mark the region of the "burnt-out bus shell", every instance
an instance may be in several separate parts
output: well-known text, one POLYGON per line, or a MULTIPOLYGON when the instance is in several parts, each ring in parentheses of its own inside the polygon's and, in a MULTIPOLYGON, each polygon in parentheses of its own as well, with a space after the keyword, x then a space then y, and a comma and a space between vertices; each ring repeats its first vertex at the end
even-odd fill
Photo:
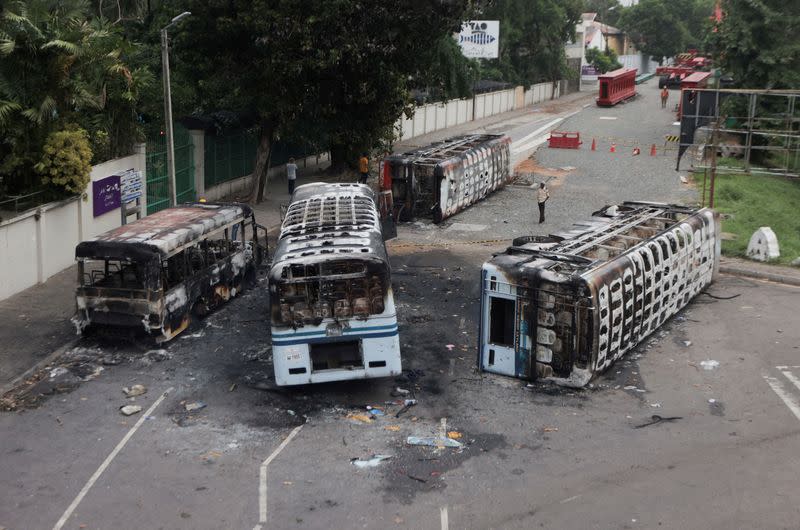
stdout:
POLYGON ((504 252, 495 256, 483 265, 479 365, 482 370, 529 380, 545 379, 567 386, 581 387, 638 344, 710 284, 718 269, 720 248, 718 215, 711 210, 656 203, 627 202, 597 211, 587 222, 574 225, 572 230, 558 234, 520 238, 504 252))
POLYGON ((255 220, 249 205, 196 203, 166 209, 129 224, 124 225, 79 244, 75 252, 79 267, 78 286, 76 290, 76 315, 73 321, 80 332, 89 326, 107 326, 143 329, 160 341, 169 340, 189 326, 192 311, 201 315, 240 292, 247 282, 254 280, 256 267, 261 259, 261 250, 258 246, 255 220), (105 270, 87 271, 89 262, 105 263, 105 270), (115 268, 109 271, 108 263, 113 261, 115 268), (246 224, 249 238, 245 240, 246 224))
POLYGON ((395 207, 395 218, 406 222, 419 217, 432 218, 435 224, 457 213, 509 183, 512 176, 510 157, 510 137, 503 135, 473 134, 450 138, 426 147, 384 158, 384 174, 381 179, 389 180, 395 207))

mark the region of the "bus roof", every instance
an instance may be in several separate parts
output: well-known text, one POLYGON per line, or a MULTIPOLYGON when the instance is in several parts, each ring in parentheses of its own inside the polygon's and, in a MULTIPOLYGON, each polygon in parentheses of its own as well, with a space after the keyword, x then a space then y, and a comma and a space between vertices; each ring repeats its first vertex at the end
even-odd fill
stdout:
POLYGON ((532 236, 527 243, 521 241, 500 254, 495 255, 489 262, 501 267, 517 267, 533 269, 552 269, 567 275, 577 274, 581 275, 641 245, 645 245, 684 220, 703 211, 698 208, 660 203, 629 201, 616 206, 608 206, 594 213, 589 220, 574 224, 569 230, 547 236, 532 236))
POLYGON ((293 200, 286 213, 273 260, 273 267, 294 263, 308 264, 339 259, 356 259, 368 261, 388 261, 382 235, 380 222, 374 200, 374 193, 367 185, 343 183, 313 183, 300 186, 294 191, 293 200))
POLYGON ((471 134, 453 137, 434 143, 428 146, 412 150, 401 154, 387 156, 385 160, 394 161, 411 161, 422 164, 436 164, 459 156, 466 152, 476 149, 487 143, 502 142, 510 143, 510 138, 504 135, 490 134, 471 134))
POLYGON ((219 203, 190 203, 159 211, 136 221, 119 227, 80 243, 76 249, 76 258, 87 258, 107 256, 110 248, 116 248, 115 256, 120 254, 125 248, 136 249, 137 254, 146 253, 157 254, 166 257, 178 248, 218 229, 242 219, 252 213, 249 206, 236 203, 223 204, 219 203))

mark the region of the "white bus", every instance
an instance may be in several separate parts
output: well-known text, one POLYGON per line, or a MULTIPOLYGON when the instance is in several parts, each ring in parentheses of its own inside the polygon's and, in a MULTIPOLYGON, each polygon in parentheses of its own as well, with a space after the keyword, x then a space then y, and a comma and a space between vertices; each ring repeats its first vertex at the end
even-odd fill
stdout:
POLYGON ((283 221, 269 276, 271 328, 275 377, 277 385, 291 385, 392 376, 402 373, 397 321, 389 265, 374 194, 368 186, 360 184, 313 183, 297 187, 283 221))

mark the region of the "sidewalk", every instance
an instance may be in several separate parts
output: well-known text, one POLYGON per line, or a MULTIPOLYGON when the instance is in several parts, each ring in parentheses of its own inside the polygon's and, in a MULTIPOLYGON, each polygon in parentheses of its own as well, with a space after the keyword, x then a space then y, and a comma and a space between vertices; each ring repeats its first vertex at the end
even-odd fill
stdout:
POLYGON ((720 271, 722 273, 776 282, 800 287, 800 268, 796 267, 771 265, 741 258, 723 256, 721 260, 720 271))

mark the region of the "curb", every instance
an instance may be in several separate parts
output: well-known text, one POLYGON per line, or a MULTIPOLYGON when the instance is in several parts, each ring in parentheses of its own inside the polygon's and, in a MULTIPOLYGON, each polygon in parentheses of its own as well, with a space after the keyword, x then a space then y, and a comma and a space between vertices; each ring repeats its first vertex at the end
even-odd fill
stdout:
POLYGON ((751 278, 800 287, 800 277, 791 276, 777 273, 758 271, 733 265, 721 264, 719 270, 720 273, 751 278))
POLYGON ((15 388, 24 380, 40 370, 45 366, 49 364, 62 355, 69 349, 75 346, 80 341, 81 337, 76 337, 60 346, 23 373, 4 385, 0 385, 0 396, 3 396, 15 388))

